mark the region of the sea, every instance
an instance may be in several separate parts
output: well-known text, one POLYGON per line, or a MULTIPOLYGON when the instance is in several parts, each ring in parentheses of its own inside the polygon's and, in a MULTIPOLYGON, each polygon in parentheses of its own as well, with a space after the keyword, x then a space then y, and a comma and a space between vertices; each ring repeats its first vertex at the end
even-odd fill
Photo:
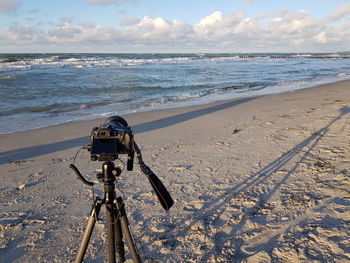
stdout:
POLYGON ((235 99, 260 95, 282 93, 350 79, 350 52, 337 53, 306 54, 282 53, 270 54, 264 53, 256 54, 204 54, 81 54, 0 54, 0 134, 33 129, 73 121, 102 118, 115 115, 200 104, 227 99, 235 99))

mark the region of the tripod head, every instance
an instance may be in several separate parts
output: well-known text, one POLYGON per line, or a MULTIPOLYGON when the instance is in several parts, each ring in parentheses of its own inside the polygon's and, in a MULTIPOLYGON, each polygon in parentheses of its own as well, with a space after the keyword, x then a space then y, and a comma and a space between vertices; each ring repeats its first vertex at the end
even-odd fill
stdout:
MULTIPOLYGON (((91 153, 91 160, 96 161, 104 161, 104 164, 109 163, 109 164, 118 158, 118 154, 128 154, 127 167, 128 172, 133 170, 134 154, 136 152, 140 169, 149 181, 160 203, 165 210, 169 210, 173 204, 173 201, 168 191, 160 180, 149 167, 144 163, 140 149, 134 140, 133 132, 126 120, 118 116, 112 116, 106 120, 106 122, 97 127, 93 128, 90 137, 90 144, 82 147, 91 153)), ((93 187, 94 183, 87 180, 82 175, 78 169, 73 163, 69 166, 77 175, 80 180, 85 184, 93 187)))

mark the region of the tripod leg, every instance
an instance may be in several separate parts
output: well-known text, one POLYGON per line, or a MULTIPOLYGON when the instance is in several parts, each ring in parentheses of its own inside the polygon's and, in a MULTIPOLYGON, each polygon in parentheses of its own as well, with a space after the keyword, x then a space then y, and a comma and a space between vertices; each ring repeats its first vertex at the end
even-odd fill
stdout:
POLYGON ((115 210, 113 206, 113 204, 106 204, 106 209, 107 229, 107 234, 108 254, 108 263, 114 263, 116 262, 115 249, 115 231, 116 215, 115 210))
POLYGON ((91 237, 93 229, 97 220, 100 210, 102 203, 98 201, 95 200, 94 205, 91 211, 87 224, 86 228, 84 232, 83 236, 78 252, 76 256, 75 263, 80 263, 82 262, 86 252, 87 247, 91 237))
POLYGON ((115 234, 115 241, 117 254, 119 257, 119 261, 121 262, 125 262, 125 253, 124 246, 123 237, 120 220, 119 213, 116 216, 115 234))
POLYGON ((141 259, 138 252, 135 244, 131 235, 131 234, 130 230, 128 226, 129 224, 126 213, 125 208, 125 206, 121 197, 117 197, 117 208, 119 212, 120 222, 122 230, 123 231, 128 244, 132 259, 133 259, 134 263, 141 263, 141 259))

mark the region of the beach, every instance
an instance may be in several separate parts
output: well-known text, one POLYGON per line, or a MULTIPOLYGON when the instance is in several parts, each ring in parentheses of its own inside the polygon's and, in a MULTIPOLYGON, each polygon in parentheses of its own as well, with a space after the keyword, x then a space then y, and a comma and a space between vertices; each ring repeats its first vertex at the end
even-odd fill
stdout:
MULTIPOLYGON (((136 161, 132 172, 124 170, 117 182, 118 192, 124 199, 132 233, 143 262, 350 262, 350 80, 286 93, 241 98, 200 105, 127 114, 123 115, 135 133, 135 140, 141 148, 144 160, 164 183, 174 199, 174 206, 167 212, 162 209, 147 179, 140 171, 136 161)), ((92 202, 93 195, 103 196, 103 183, 98 184, 93 190, 81 183, 69 167, 80 147, 89 143, 88 137, 93 127, 104 121, 100 119, 64 123, 43 128, 0 135, 0 262, 73 262, 80 243, 92 202)), ((99 220, 96 224, 84 262, 106 262, 106 225, 103 207, 99 220)), ((96 182, 95 171, 101 168, 101 162, 91 162, 89 153, 83 149, 76 156, 75 164, 88 179, 96 182)))

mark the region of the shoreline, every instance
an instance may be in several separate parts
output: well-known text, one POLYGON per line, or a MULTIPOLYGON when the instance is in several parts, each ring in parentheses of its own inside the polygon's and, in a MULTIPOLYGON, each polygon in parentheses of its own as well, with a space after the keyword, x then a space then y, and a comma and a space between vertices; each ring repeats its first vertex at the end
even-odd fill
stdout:
MULTIPOLYGON (((107 118, 98 118, 91 120, 72 121, 35 129, 4 134, 0 134, 0 165, 6 163, 5 159, 14 162, 33 156, 33 150, 37 152, 38 156, 59 150, 76 147, 80 145, 84 145, 90 142, 88 138, 93 127, 97 126, 102 123, 107 118), (12 141, 17 141, 19 145, 14 145, 12 141), (34 147, 37 145, 43 145, 43 147, 34 147), (15 149, 24 149, 23 151, 15 149), (60 130, 59 134, 56 130, 60 130)), ((328 89, 329 86, 346 85, 350 85, 350 80, 346 80, 328 84, 321 85, 289 92, 265 95, 236 99, 221 100, 205 104, 194 105, 182 107, 167 108, 158 110, 139 112, 122 115, 128 122, 135 134, 144 132, 152 129, 152 122, 161 123, 163 118, 166 120, 173 118, 176 124, 176 115, 187 114, 194 111, 203 111, 203 115, 206 108, 217 107, 221 105, 239 104, 248 101, 261 98, 273 96, 287 96, 291 94, 321 89, 328 89), (142 118, 149 119, 151 124, 142 124, 142 118), (151 115, 158 116, 162 116, 162 120, 158 120, 151 115)))
MULTIPOLYGON (((135 161, 133 172, 124 171, 117 184, 123 194, 133 235, 143 260, 174 262, 269 262, 344 262, 350 260, 349 241, 350 189, 350 80, 286 93, 267 95, 243 99, 221 101, 208 104, 123 115, 135 133, 135 140, 141 148, 144 160, 167 187, 175 202, 169 212, 163 211, 147 180, 140 172, 135 161)), ((75 157, 78 148, 87 143, 91 129, 102 121, 98 120, 69 123, 22 132, 0 135, 0 229, 0 262, 70 262, 74 259, 91 205, 92 190, 82 185, 68 166, 74 159, 77 166, 88 179, 96 181, 95 170, 101 168, 101 162, 90 162, 89 153, 83 150, 75 157)), ((105 230, 105 219, 102 211, 101 220, 97 222, 84 262, 103 262, 106 255, 105 230)), ((103 188, 99 183, 94 191, 94 195, 102 196, 103 188)))
MULTIPOLYGON (((224 99, 214 100, 210 102, 206 102, 190 105, 180 106, 172 105, 168 107, 152 109, 143 111, 135 112, 130 112, 119 116, 131 116, 133 115, 163 111, 170 111, 185 108, 183 109, 190 108, 204 107, 207 105, 209 106, 218 104, 222 102, 225 103, 225 102, 242 100, 251 98, 255 98, 267 96, 271 96, 283 94, 287 94, 301 91, 309 89, 321 88, 321 87, 349 82, 350 84, 350 80, 341 80, 333 82, 317 85, 315 86, 302 88, 294 90, 277 93, 266 94, 229 99, 224 99)), ((48 128, 53 127, 58 127, 62 125, 72 125, 80 123, 102 123, 102 121, 108 118, 107 115, 104 119, 100 117, 91 119, 81 120, 68 121, 47 126, 26 130, 21 130, 12 132, 4 133, 0 133, 0 136, 12 134, 22 133, 39 130, 48 128)))

